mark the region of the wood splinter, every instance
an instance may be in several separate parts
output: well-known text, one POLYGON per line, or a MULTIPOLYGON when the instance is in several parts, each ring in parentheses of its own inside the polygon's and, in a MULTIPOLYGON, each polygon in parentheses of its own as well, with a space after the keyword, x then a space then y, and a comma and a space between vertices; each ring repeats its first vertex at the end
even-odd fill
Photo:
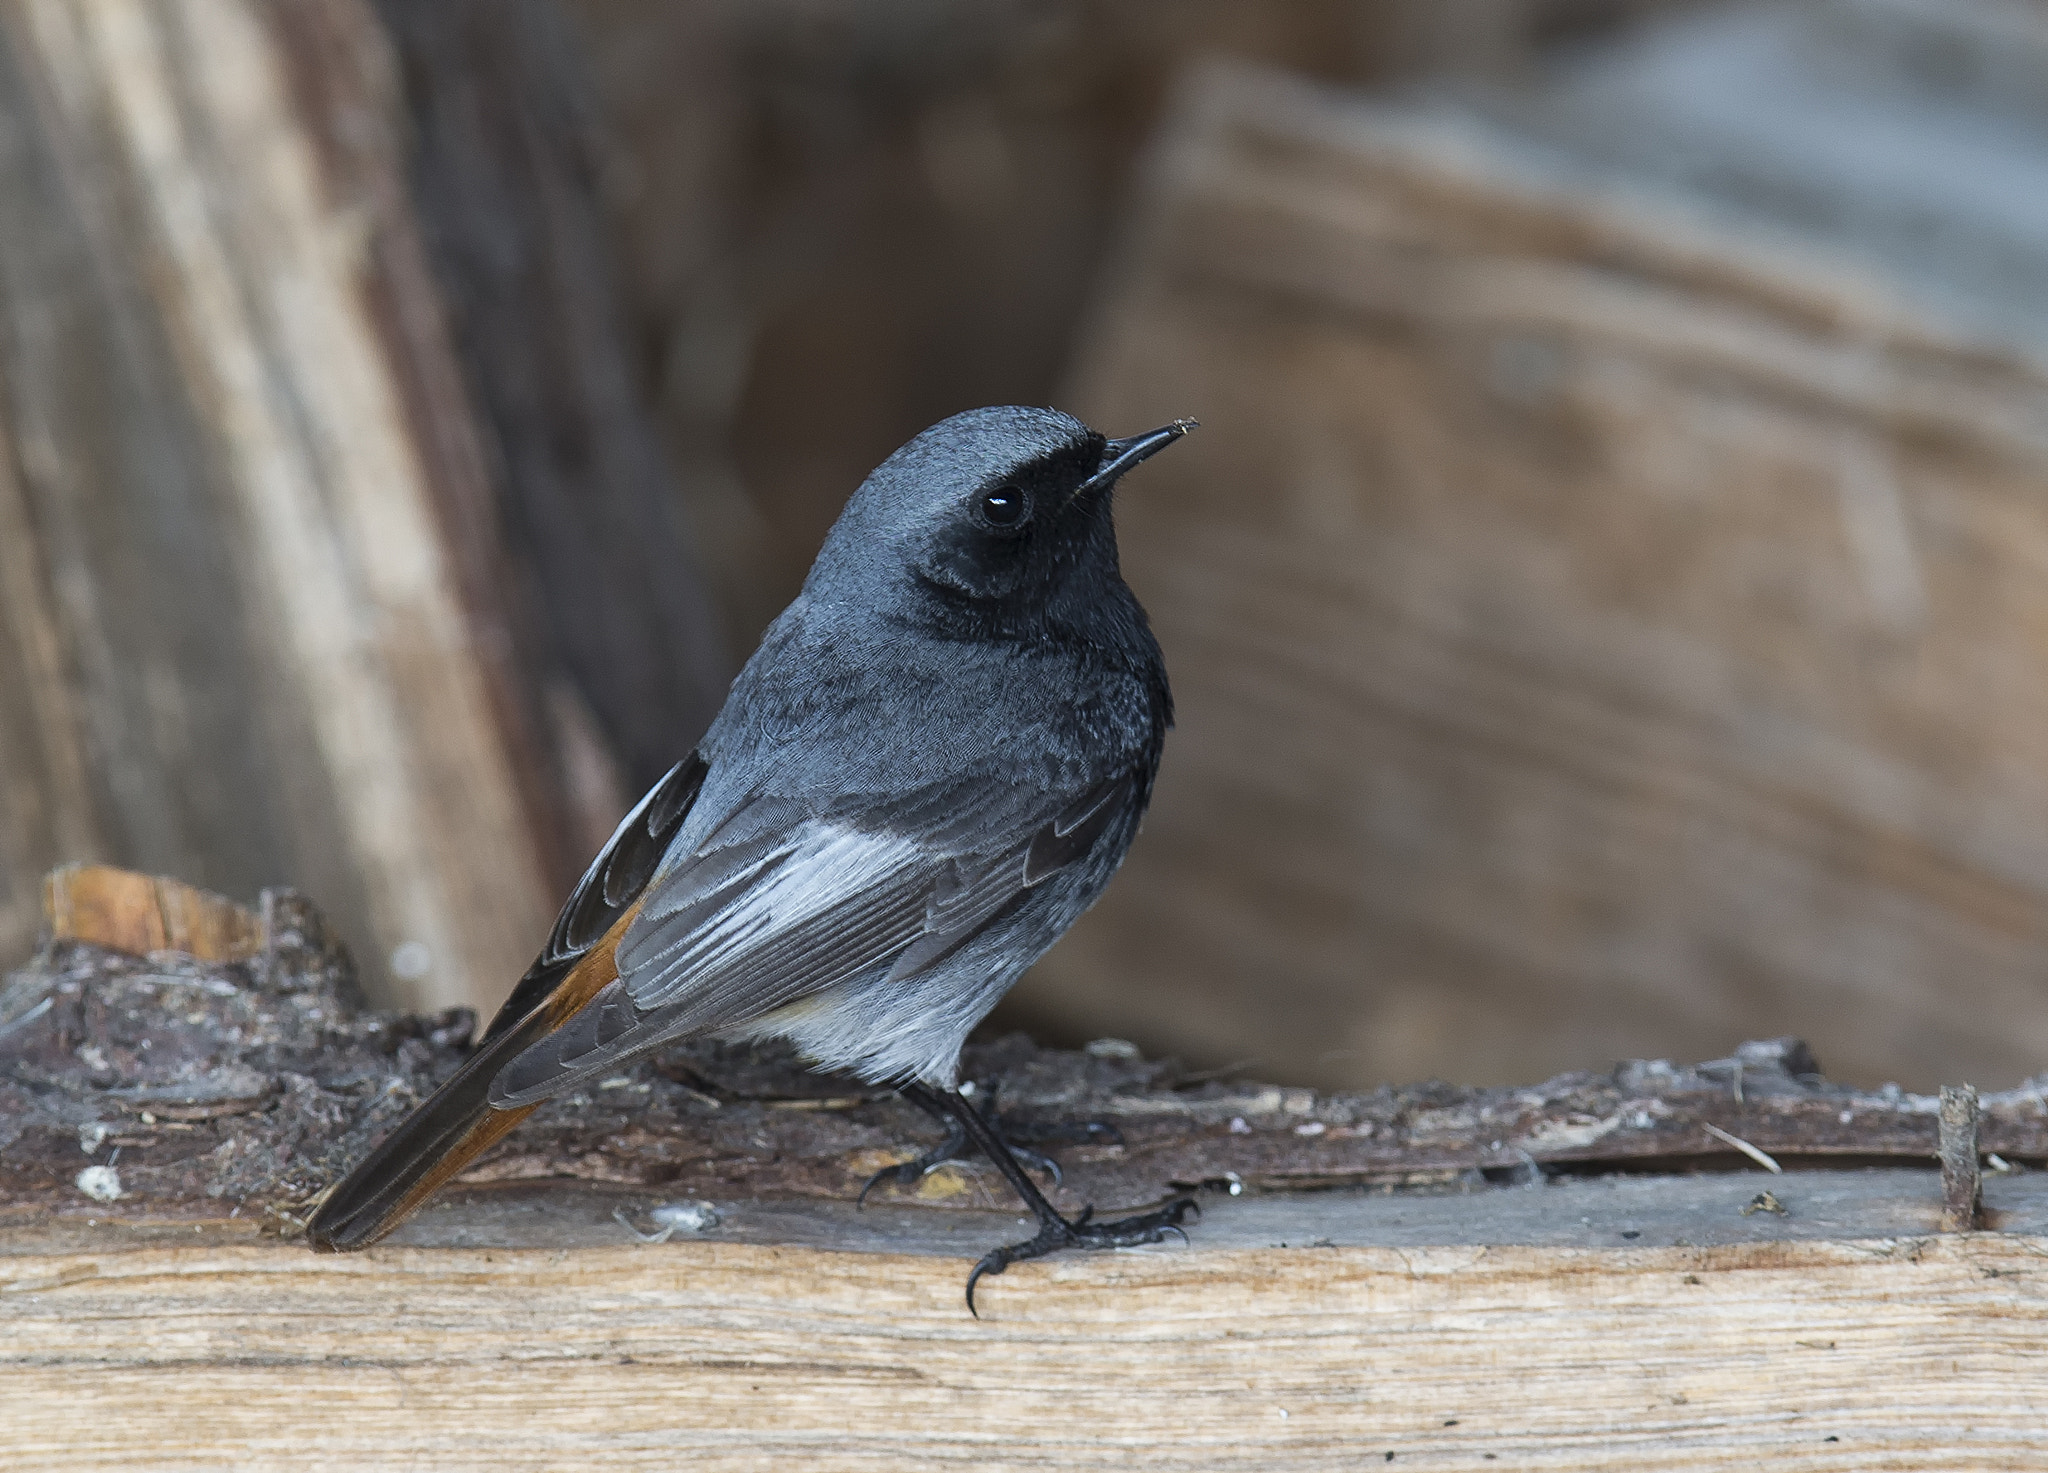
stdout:
POLYGON ((1938 1122, 1938 1147, 1943 1189, 1943 1230, 1947 1232, 1972 1232, 1982 1226, 1981 1173, 1979 1143, 1980 1103, 1977 1088, 1968 1084, 1940 1088, 1938 1122))

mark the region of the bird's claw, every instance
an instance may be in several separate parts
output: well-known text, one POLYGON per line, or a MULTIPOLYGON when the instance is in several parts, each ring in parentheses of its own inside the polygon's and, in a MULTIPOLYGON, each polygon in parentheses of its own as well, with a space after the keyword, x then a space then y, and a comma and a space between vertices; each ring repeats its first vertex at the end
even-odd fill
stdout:
POLYGON ((899 1186, 909 1186, 915 1183, 931 1168, 925 1164, 927 1157, 921 1156, 912 1160, 885 1167, 872 1174, 863 1185, 856 1199, 856 1210, 862 1209, 870 1193, 879 1185, 887 1181, 899 1186))
POLYGON ((1050 1255, 1065 1249, 1105 1249, 1148 1245, 1164 1242, 1170 1232, 1186 1244, 1188 1238, 1181 1221, 1192 1212, 1199 1217, 1200 1207, 1191 1197, 1181 1197, 1152 1212, 1101 1223, 1093 1221, 1093 1206, 1085 1207, 1071 1221, 1055 1217, 1042 1224, 1036 1236, 1024 1242, 997 1248, 984 1255, 971 1270, 966 1286, 966 1301, 971 1314, 978 1318, 974 1295, 977 1283, 985 1276, 1001 1275, 1011 1264, 1050 1255))

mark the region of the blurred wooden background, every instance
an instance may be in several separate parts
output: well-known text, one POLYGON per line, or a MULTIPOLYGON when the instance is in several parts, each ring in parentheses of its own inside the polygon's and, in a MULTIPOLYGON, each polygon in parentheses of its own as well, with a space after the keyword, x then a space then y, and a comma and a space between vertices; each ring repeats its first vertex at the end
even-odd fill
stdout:
POLYGON ((1747 1036, 1803 1032, 1838 1078, 2016 1082, 2048 1059, 2048 752, 2041 741, 2048 462, 2048 9, 2030 0, 1821 0, 1761 6, 1640 0, 1050 0, 694 0, 0 0, 0 955, 32 945, 37 877, 59 859, 110 859, 246 896, 283 881, 320 896, 389 998, 491 1005, 611 818, 696 732, 860 475, 923 424, 980 402, 1062 402, 1114 433, 1193 413, 1202 436, 1131 481, 1122 510, 1127 566, 1165 641, 1182 708, 1152 822, 1112 893, 997 1016, 1062 1043, 1110 1031, 1206 1063, 1336 1086, 1431 1074, 1500 1081, 1633 1055, 1708 1056, 1747 1036))

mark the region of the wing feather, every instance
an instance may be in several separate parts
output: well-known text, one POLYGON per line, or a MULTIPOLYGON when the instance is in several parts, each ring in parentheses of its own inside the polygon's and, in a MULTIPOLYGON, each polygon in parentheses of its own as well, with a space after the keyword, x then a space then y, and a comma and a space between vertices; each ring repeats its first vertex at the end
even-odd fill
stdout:
POLYGON ((866 805, 859 824, 837 816, 812 817, 788 826, 787 799, 762 799, 769 821, 742 804, 686 860, 671 863, 653 884, 617 952, 619 978, 575 1018, 509 1062, 492 1084, 492 1106, 513 1109, 575 1086, 683 1035, 732 1028, 878 968, 900 981, 951 956, 1053 874, 1082 858, 1141 797, 1138 781, 1126 773, 1077 794, 1019 794, 1015 786, 912 794, 894 806, 866 805), (963 821, 962 803, 978 808, 982 823, 963 821))

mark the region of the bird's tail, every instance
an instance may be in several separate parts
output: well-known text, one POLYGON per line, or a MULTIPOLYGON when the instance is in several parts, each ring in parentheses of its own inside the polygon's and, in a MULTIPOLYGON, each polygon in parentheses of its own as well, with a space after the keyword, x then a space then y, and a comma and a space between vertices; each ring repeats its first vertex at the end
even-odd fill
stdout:
POLYGON ((627 909, 596 945, 569 965, 556 965, 557 979, 528 974, 543 996, 516 1024, 488 1038, 448 1081, 397 1125, 324 1199, 308 1224, 308 1239, 317 1252, 346 1252, 368 1247, 392 1231, 430 1195, 539 1107, 537 1102, 509 1109, 493 1109, 488 1101, 492 1082, 508 1062, 567 1021, 617 976, 614 950, 635 910, 627 909))
POLYGON ((491 1086, 504 1067, 522 1052, 569 1021, 618 976, 615 952, 642 903, 643 894, 691 810, 709 768, 694 754, 676 765, 627 815, 567 901, 540 956, 514 989, 473 1054, 445 1084, 396 1126, 325 1198, 309 1222, 308 1236, 316 1251, 335 1252, 366 1248, 396 1228, 425 1198, 523 1120, 539 1101, 497 1111, 489 1104, 491 1086))
POLYGON ((327 1195, 308 1225, 308 1239, 317 1252, 346 1252, 368 1247, 397 1227, 424 1199, 522 1121, 537 1105, 494 1111, 488 1103, 489 1085, 501 1067, 542 1034, 534 1018, 480 1048, 446 1083, 407 1117, 327 1195))

